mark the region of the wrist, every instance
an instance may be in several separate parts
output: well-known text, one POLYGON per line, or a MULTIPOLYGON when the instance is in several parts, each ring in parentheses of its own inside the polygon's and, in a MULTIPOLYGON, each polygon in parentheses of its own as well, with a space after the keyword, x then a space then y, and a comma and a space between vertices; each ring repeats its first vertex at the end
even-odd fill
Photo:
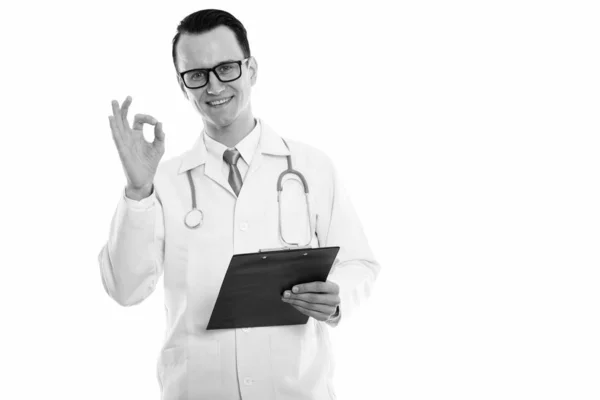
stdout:
POLYGON ((144 186, 140 188, 134 188, 128 185, 125 190, 125 195, 130 199, 134 200, 139 201, 148 197, 152 194, 153 187, 153 183, 144 186))

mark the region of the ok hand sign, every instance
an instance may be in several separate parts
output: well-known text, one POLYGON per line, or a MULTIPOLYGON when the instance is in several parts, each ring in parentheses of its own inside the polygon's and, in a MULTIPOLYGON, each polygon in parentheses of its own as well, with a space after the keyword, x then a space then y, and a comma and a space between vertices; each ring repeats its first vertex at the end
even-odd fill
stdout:
POLYGON ((120 107, 116 100, 112 100, 113 115, 108 117, 113 136, 126 176, 128 189, 135 191, 146 190, 150 191, 159 162, 165 151, 164 141, 165 137, 161 123, 150 115, 140 114, 135 115, 132 129, 127 119, 127 113, 132 100, 129 95, 120 107), (142 127, 144 123, 154 125, 154 131, 155 139, 151 144, 144 139, 142 127))

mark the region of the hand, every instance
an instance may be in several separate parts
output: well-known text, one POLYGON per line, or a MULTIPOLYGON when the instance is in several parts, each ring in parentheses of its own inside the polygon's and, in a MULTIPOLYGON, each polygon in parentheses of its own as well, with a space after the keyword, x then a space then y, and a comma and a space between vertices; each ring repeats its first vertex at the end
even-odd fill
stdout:
POLYGON ((320 321, 325 321, 335 314, 336 310, 340 303, 339 292, 339 287, 335 282, 317 282, 295 285, 292 291, 285 291, 282 300, 290 304, 299 311, 304 314, 314 318, 320 321))
POLYGON ((164 142, 165 137, 161 123, 151 116, 142 114, 135 115, 132 130, 127 119, 127 112, 133 98, 128 96, 120 109, 117 100, 112 101, 113 116, 109 116, 109 121, 113 137, 126 175, 128 188, 135 190, 151 189, 159 162, 165 151, 164 142), (151 144, 144 139, 142 128, 144 123, 154 125, 155 139, 151 144))

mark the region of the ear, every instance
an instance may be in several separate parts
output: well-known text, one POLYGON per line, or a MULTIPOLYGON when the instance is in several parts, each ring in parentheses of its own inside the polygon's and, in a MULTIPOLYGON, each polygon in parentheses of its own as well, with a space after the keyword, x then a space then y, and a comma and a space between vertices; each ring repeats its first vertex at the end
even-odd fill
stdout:
POLYGON ((188 94, 187 93, 186 88, 180 75, 178 73, 177 75, 177 80, 180 87, 186 99, 189 100, 188 94))
POLYGON ((256 82, 257 78, 257 74, 258 66, 256 60, 252 55, 249 61, 248 60, 248 65, 250 76, 251 86, 254 86, 256 82))

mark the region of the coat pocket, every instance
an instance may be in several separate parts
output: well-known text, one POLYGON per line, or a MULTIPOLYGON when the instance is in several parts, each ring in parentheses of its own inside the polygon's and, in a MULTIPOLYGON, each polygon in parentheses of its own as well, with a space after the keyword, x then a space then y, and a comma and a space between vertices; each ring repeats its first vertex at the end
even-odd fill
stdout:
POLYGON ((196 343, 190 343, 186 346, 169 348, 162 351, 158 367, 158 375, 163 399, 179 399, 212 398, 209 396, 217 396, 221 389, 222 377, 219 342, 214 340, 208 340, 196 343))
POLYGON ((161 399, 178 399, 185 395, 185 384, 187 364, 186 350, 182 347, 166 348, 161 353, 158 364, 157 375, 162 395, 161 399))

